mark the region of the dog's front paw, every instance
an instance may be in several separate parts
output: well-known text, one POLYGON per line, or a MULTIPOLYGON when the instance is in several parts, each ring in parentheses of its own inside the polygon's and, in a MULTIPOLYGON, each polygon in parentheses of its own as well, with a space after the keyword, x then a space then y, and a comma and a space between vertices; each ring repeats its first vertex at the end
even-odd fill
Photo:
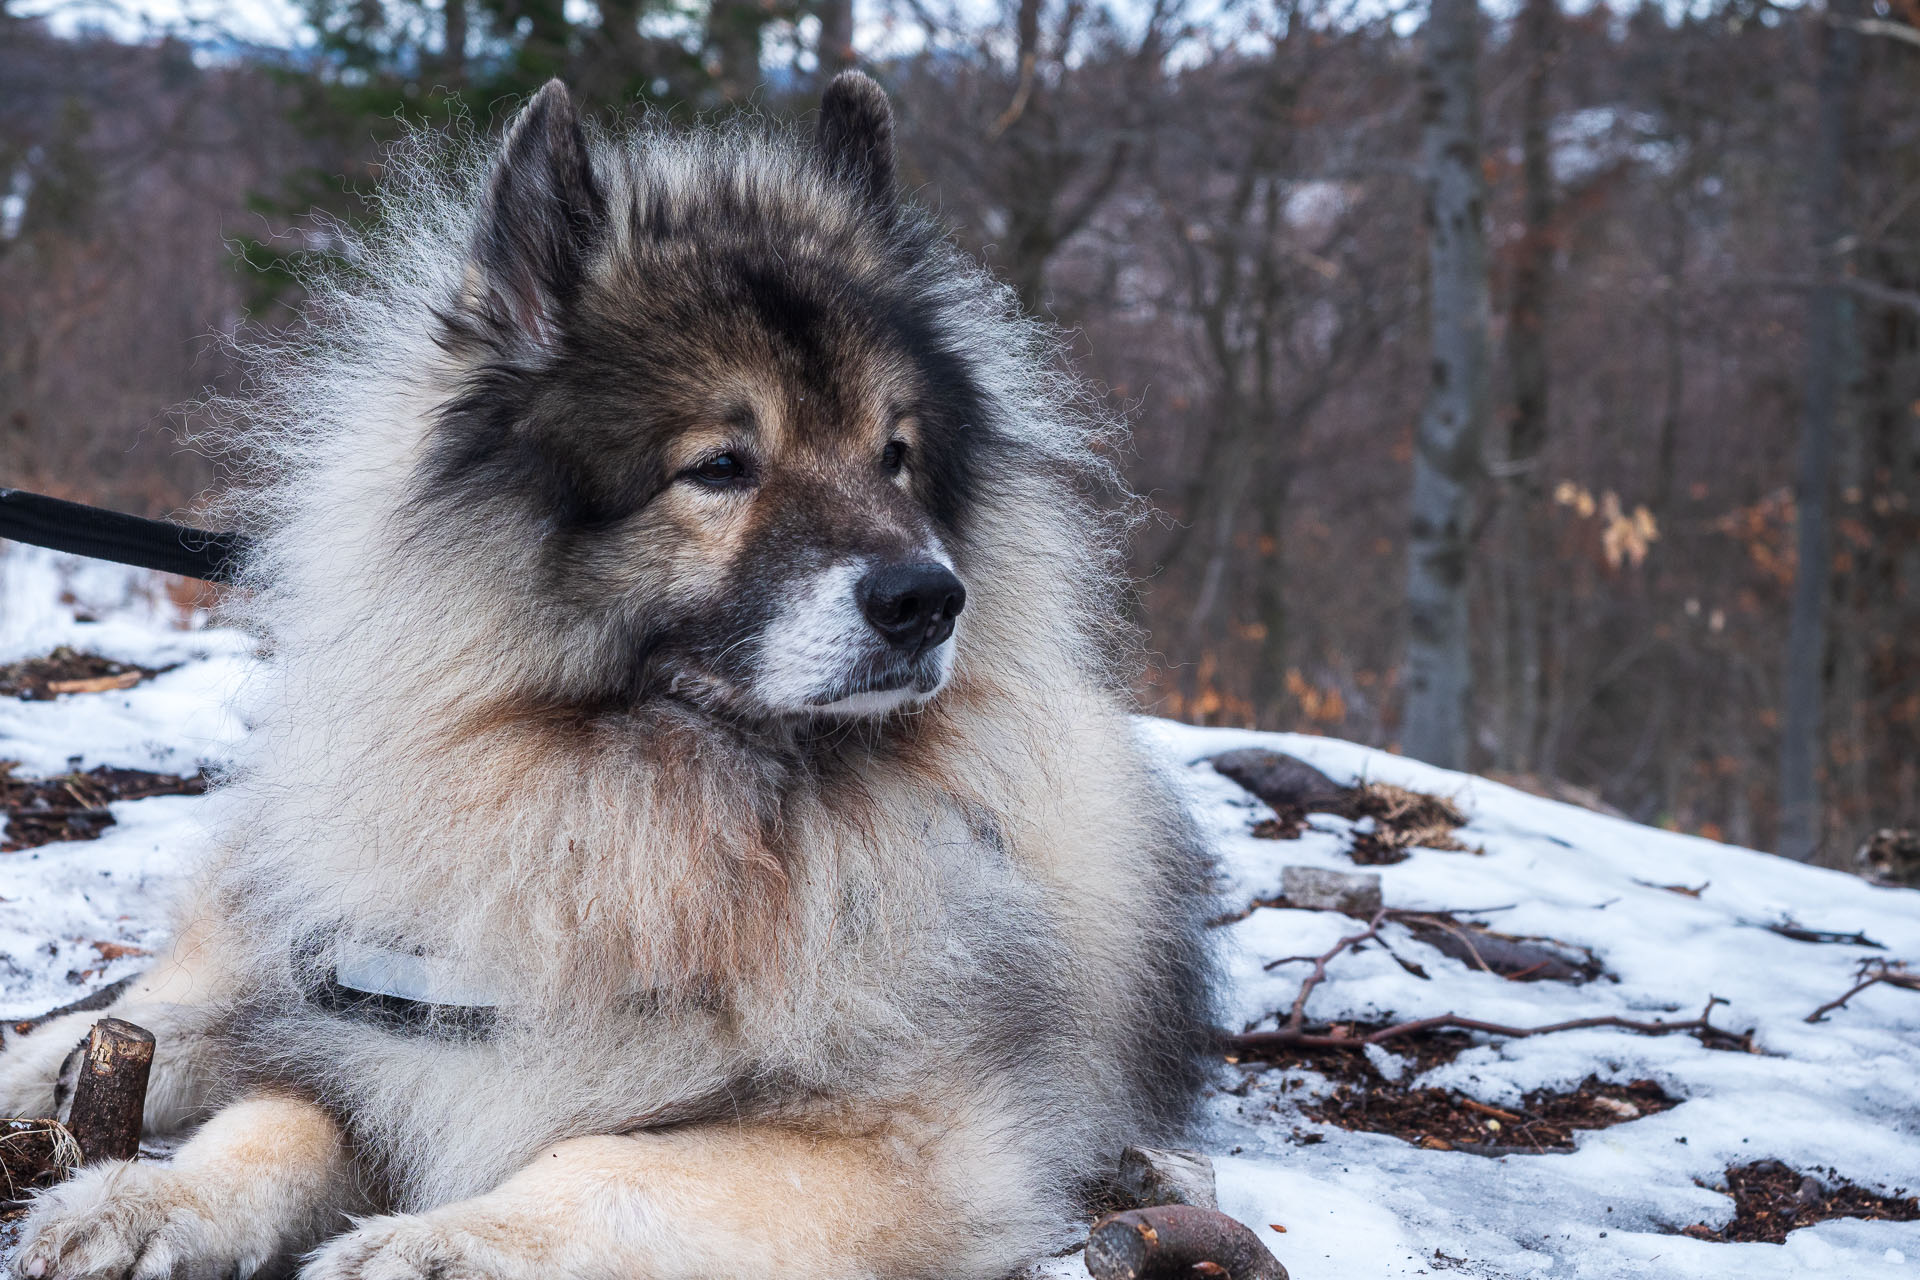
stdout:
POLYGON ((30 1280, 157 1280, 177 1274, 251 1276, 266 1260, 247 1248, 224 1242, 181 1176, 164 1166, 118 1162, 89 1169, 37 1197, 12 1263, 13 1275, 30 1280))
POLYGON ((363 1220, 356 1229, 333 1240, 312 1254, 300 1275, 300 1280, 508 1280, 519 1271, 467 1232, 417 1216, 393 1215, 363 1220))

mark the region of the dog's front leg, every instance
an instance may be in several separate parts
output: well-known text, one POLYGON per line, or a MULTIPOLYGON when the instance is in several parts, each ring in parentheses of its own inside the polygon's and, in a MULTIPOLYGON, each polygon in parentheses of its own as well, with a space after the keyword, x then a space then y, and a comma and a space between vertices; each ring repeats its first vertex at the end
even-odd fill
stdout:
POLYGON ((970 1183, 960 1196, 940 1188, 930 1146, 895 1132, 851 1138, 763 1128, 698 1127, 657 1133, 574 1139, 551 1148, 491 1193, 424 1213, 375 1218, 324 1246, 301 1275, 304 1280, 829 1280, 945 1275, 957 1279, 1006 1275, 1038 1244, 1040 1194, 1022 1178, 1005 1151, 997 1153, 997 1179, 975 1180, 985 1167, 944 1169, 970 1183))
POLYGON ((268 1094, 222 1109, 166 1164, 117 1161, 89 1168, 37 1198, 13 1262, 14 1275, 32 1280, 152 1280, 170 1276, 247 1277, 300 1254, 346 1224, 347 1158, 340 1130, 327 1114, 305 1100, 268 1094))

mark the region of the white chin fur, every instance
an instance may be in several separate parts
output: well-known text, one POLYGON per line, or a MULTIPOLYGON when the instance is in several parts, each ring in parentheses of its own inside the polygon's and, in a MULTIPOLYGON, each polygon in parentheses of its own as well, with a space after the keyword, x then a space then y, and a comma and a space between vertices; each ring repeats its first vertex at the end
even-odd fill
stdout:
POLYGON ((850 695, 828 703, 814 706, 808 709, 819 714, 840 717, 858 717, 883 715, 911 702, 917 702, 927 697, 908 687, 882 692, 864 692, 850 695))
POLYGON ((928 701, 945 686, 953 665, 956 641, 949 639, 936 650, 937 674, 935 682, 927 688, 910 685, 887 691, 869 691, 853 694, 825 703, 814 703, 805 709, 811 713, 844 718, 880 716, 904 707, 919 705, 928 701))
POLYGON ((842 562, 817 574, 804 590, 795 593, 768 626, 752 688, 758 701, 776 712, 847 717, 877 716, 930 698, 945 684, 952 667, 956 640, 950 639, 936 650, 937 680, 925 689, 916 682, 893 690, 856 692, 824 703, 821 698, 847 684, 851 670, 873 653, 877 639, 855 600, 854 587, 869 566, 860 562, 842 562))

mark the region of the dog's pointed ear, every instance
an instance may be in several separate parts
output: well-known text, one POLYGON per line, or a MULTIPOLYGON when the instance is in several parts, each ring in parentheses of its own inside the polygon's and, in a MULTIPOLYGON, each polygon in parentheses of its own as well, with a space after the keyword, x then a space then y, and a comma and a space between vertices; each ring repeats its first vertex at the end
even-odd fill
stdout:
POLYGON ((894 206, 896 177, 892 113, 886 94, 877 83, 861 71, 851 70, 838 73, 823 93, 817 130, 817 145, 829 172, 838 180, 853 186, 870 206, 888 212, 894 206))
POLYGON ((562 82, 554 78, 537 93, 514 122, 491 172, 470 253, 467 277, 468 306, 499 338, 531 340, 537 347, 550 348, 557 339, 561 317, 578 290, 591 254, 607 223, 606 205, 575 106, 562 82))

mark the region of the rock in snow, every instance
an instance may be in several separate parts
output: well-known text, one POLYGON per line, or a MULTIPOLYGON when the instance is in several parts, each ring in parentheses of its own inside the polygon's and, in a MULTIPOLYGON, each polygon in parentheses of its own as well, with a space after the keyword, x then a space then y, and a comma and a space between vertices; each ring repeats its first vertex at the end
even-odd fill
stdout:
MULTIPOLYGON (((1714 1242, 1733 1215, 1726 1171, 1772 1160, 1828 1185, 1846 1182, 1880 1195, 1920 1190, 1920 992, 1879 984, 1816 1024, 1805 1016, 1848 989, 1861 959, 1920 960, 1920 893, 1622 821, 1334 739, 1197 728, 1143 718, 1138 730, 1178 783, 1218 852, 1226 910, 1217 932, 1229 981, 1225 1012, 1231 1031, 1275 1029, 1311 966, 1268 961, 1323 953, 1362 926, 1339 912, 1252 905, 1281 899, 1288 867, 1352 874, 1353 821, 1310 813, 1297 840, 1251 834, 1273 811, 1211 764, 1233 749, 1280 751, 1344 786, 1382 782, 1447 799, 1467 815, 1463 852, 1416 849, 1408 860, 1375 868, 1386 908, 1441 914, 1592 953, 1605 972, 1593 982, 1514 981, 1432 945, 1400 923, 1332 961, 1305 1009, 1312 1027, 1385 1023, 1449 1013, 1522 1028, 1608 1014, 1642 1021, 1692 1018, 1717 995, 1716 1025, 1751 1034, 1754 1053, 1710 1047, 1691 1035, 1648 1037, 1600 1027, 1515 1040, 1476 1034, 1459 1051, 1422 1056, 1413 1046, 1223 1064, 1208 1098, 1204 1144, 1217 1172, 1219 1206, 1259 1233, 1297 1280, 1453 1274, 1491 1278, 1920 1277, 1920 1223, 1837 1218, 1793 1231, 1783 1244, 1714 1242), (1615 1102, 1619 1123, 1576 1134, 1572 1152, 1494 1157, 1314 1119, 1336 1076, 1349 1088, 1443 1091, 1491 1122, 1484 1150, 1507 1150, 1529 1100, 1583 1084, 1655 1086, 1679 1104, 1647 1115, 1615 1102), (1790 920, 1804 931, 1863 936, 1885 947, 1805 942, 1768 929, 1790 920)), ((0 756, 28 778, 105 765, 186 774, 223 760, 244 730, 229 704, 255 653, 249 638, 186 618, 149 575, 14 546, 0 547, 0 665, 66 646, 169 671, 130 688, 35 702, 0 700, 0 756)), ((163 901, 204 842, 215 794, 120 801, 102 838, 0 855, 0 1015, 19 1018, 65 1002, 140 968, 142 953, 163 944, 163 901)), ((1038 1274, 1085 1279, 1078 1259, 1047 1261, 1038 1274)))

